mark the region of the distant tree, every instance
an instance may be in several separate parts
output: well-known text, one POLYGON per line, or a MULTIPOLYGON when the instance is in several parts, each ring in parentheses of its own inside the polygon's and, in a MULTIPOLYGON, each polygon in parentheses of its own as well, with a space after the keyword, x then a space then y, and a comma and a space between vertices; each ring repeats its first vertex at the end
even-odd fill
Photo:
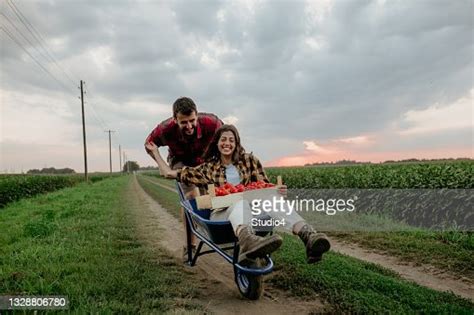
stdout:
POLYGON ((139 170, 140 168, 139 164, 135 161, 128 161, 124 164, 123 168, 123 172, 127 172, 127 171, 131 172, 139 170))
POLYGON ((73 169, 69 168, 64 168, 62 169, 58 169, 56 170, 58 174, 72 174, 76 172, 73 169))

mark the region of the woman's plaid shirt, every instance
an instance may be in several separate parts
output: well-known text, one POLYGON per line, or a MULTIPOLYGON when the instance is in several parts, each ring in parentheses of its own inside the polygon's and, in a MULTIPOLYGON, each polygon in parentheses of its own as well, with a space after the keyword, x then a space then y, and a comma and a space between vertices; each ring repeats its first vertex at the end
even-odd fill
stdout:
MULTIPOLYGON (((177 178, 179 181, 187 185, 205 186, 209 184, 213 184, 217 186, 223 185, 227 182, 225 174, 225 166, 220 161, 216 162, 207 162, 195 167, 185 167, 178 171, 177 178)), ((261 180, 267 182, 269 182, 261 163, 254 155, 245 153, 240 158, 237 165, 235 165, 238 170, 241 180, 241 184, 246 185, 252 182, 261 180)))

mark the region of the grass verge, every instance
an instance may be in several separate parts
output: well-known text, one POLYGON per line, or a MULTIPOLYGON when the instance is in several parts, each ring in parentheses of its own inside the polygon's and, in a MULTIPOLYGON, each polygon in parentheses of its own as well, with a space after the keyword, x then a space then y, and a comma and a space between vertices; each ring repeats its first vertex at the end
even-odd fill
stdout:
MULTIPOLYGON (((376 249, 389 255, 398 257, 403 260, 412 262, 416 265, 427 264, 435 266, 441 269, 446 270, 460 277, 465 277, 469 279, 474 279, 474 266, 471 259, 474 255, 474 250, 470 248, 466 248, 462 243, 454 243, 449 241, 449 232, 408 231, 401 231, 399 232, 368 232, 346 233, 329 233, 330 235, 349 243, 356 243, 363 247, 376 249)), ((472 239, 472 235, 467 237, 472 239)))
POLYGON ((326 254, 323 261, 316 265, 306 265, 304 249, 300 241, 291 235, 284 235, 284 244, 280 250, 274 253, 273 257, 276 262, 277 271, 270 281, 277 286, 300 296, 305 294, 309 296, 316 293, 328 300, 338 311, 354 313, 399 313, 468 314, 474 312, 474 304, 453 294, 435 291, 404 280, 391 271, 374 264, 364 262, 348 256, 330 252, 326 254))
POLYGON ((157 182, 173 189, 176 189, 176 182, 175 180, 163 178, 162 176, 158 175, 147 175, 148 177, 146 178, 150 178, 157 182))
POLYGON ((192 304, 189 299, 197 293, 188 274, 161 250, 147 248, 136 236, 133 215, 130 211, 126 193, 130 177, 123 176, 102 181, 92 184, 85 184, 13 203, 0 211, 0 285, 0 295, 68 295, 70 302, 70 310, 79 313, 159 313, 177 309, 192 310, 199 310, 200 306, 192 304))
POLYGON ((376 249, 389 255, 396 256, 405 261, 409 261, 418 264, 429 264, 450 272, 460 277, 466 277, 474 280, 474 266, 471 261, 474 254, 474 236, 473 232, 451 231, 430 231, 425 229, 413 227, 403 223, 375 214, 369 215, 345 214, 329 216, 322 213, 304 212, 303 217, 319 231, 324 231, 331 236, 349 243, 357 243, 362 247, 376 249))
POLYGON ((170 184, 170 180, 155 178, 157 177, 145 176, 137 176, 137 179, 142 188, 155 200, 159 202, 162 206, 168 210, 171 210, 170 213, 177 218, 181 220, 181 208, 179 202, 179 198, 178 194, 170 191, 158 186, 156 183, 161 184, 173 189, 176 189, 176 187, 170 184))

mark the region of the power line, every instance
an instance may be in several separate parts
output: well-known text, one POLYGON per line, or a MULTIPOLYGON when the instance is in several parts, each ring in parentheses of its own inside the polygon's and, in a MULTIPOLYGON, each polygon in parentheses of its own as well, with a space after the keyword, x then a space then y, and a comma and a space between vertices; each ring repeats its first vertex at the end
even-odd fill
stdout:
POLYGON ((0 26, 0 29, 4 31, 6 35, 10 37, 11 41, 12 40, 30 56, 37 64, 40 68, 48 74, 59 84, 66 90, 70 92, 64 83, 59 80, 47 69, 29 52, 13 34, 4 26, 0 26))
MULTIPOLYGON (((41 34, 28 19, 21 11, 12 0, 7 0, 7 3, 19 20, 26 28, 32 36, 40 45, 47 54, 49 58, 68 78, 75 86, 75 81, 69 77, 69 76, 65 71, 56 61, 56 60, 45 45, 47 46, 46 42, 41 34)), ((21 34, 30 44, 32 46, 36 49, 32 43, 23 34, 3 13, 1 13, 21 34)), ((92 108, 94 113, 98 119, 100 124, 102 124, 105 128, 105 120, 101 119, 93 107, 93 104, 90 104, 92 108)), ((46 55, 42 54, 43 58, 46 55)))
POLYGON ((27 18, 15 4, 12 0, 7 0, 7 3, 12 10, 20 21, 26 28, 31 35, 36 40, 46 53, 49 57, 53 64, 55 64, 66 76, 74 86, 77 80, 73 80, 66 72, 56 61, 56 60, 49 51, 43 44, 43 41, 47 47, 47 45, 45 40, 33 25, 29 21, 27 18))
POLYGON ((47 59, 44 54, 36 47, 35 46, 24 34, 8 17, 4 13, 0 13, 14 28, 28 44, 40 54, 43 58, 47 59))
MULTIPOLYGON (((95 110, 95 102, 91 102, 93 103, 89 103, 91 108, 92 108, 93 112, 96 116, 96 117, 101 125, 103 125, 104 129, 108 129, 109 128, 104 126, 108 125, 105 122, 95 110)), ((94 99, 94 98, 91 94, 86 82, 83 83, 86 85, 87 93, 85 94, 88 94, 90 99, 91 98, 94 99)))
MULTIPOLYGON (((94 107, 93 103, 87 102, 92 110, 94 117, 99 123, 103 129, 109 129, 106 122, 99 116, 94 107)), ((84 82, 85 85, 87 90, 85 93, 85 94, 90 96, 88 97, 91 97, 90 92, 90 90, 89 90, 86 82, 84 82)))
POLYGON ((35 47, 35 46, 23 33, 4 13, 0 13, 15 29, 23 38, 23 39, 29 43, 32 48, 33 48, 46 59, 44 54, 35 47))
POLYGON ((106 129, 108 128, 104 121, 102 120, 95 110, 91 103, 86 101, 85 103, 90 105, 89 108, 92 109, 92 112, 95 119, 100 125, 102 129, 106 129))
POLYGON ((103 132, 108 132, 109 144, 109 157, 110 169, 110 173, 112 173, 112 162, 111 145, 111 133, 116 132, 112 130, 106 130, 103 132))

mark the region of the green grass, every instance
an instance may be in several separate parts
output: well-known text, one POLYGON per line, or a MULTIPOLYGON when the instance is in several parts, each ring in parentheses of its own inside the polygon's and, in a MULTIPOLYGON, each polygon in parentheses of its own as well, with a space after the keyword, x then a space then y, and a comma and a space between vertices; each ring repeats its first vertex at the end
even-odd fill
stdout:
POLYGON ((179 266, 162 249, 146 247, 137 236, 134 216, 127 191, 130 177, 123 176, 98 182, 94 184, 85 184, 13 203, 0 211, 0 294, 37 295, 68 295, 70 302, 70 310, 79 313, 159 313, 177 309, 195 310, 200 308, 187 300, 196 295, 196 289, 192 284, 189 273, 179 266))
POLYGON ((170 184, 174 184, 172 181, 164 179, 159 179, 154 177, 146 176, 137 176, 137 180, 138 180, 142 188, 155 200, 159 202, 162 206, 168 210, 172 210, 170 213, 177 218, 181 220, 181 208, 179 204, 179 198, 178 194, 165 189, 158 186, 152 183, 153 182, 165 185, 173 189, 176 189, 176 187, 170 184))
MULTIPOLYGON (((464 242, 451 242, 449 239, 449 232, 406 231, 398 231, 396 232, 378 232, 330 233, 331 236, 335 236, 349 242, 353 242, 365 247, 376 249, 386 253, 417 264, 429 264, 458 275, 474 279, 474 265, 471 260, 474 255, 472 244, 473 234, 466 232, 464 242)), ((458 237, 464 233, 458 232, 458 237)))
POLYGON ((303 212, 302 216, 318 230, 324 231, 329 235, 350 243, 356 243, 363 247, 376 249, 386 253, 417 264, 430 264, 458 275, 474 279, 474 266, 471 261, 474 254, 474 236, 473 232, 451 231, 430 231, 425 229, 413 227, 381 215, 363 215, 352 213, 342 213, 337 215, 329 216, 322 213, 310 212, 303 212))
MULTIPOLYGON (((296 237, 289 235, 284 235, 284 244, 281 249, 274 254, 274 260, 276 264, 275 272, 269 280, 276 286, 289 291, 296 296, 305 295, 309 298, 319 295, 327 299, 339 312, 370 313, 378 312, 387 313, 417 313, 421 312, 430 313, 460 313, 471 314, 474 310, 474 305, 470 302, 452 294, 439 292, 432 290, 404 280, 391 271, 374 264, 368 263, 343 255, 331 252, 327 254, 322 263, 315 265, 306 264, 303 244, 296 237)), ((140 182, 151 195, 172 213, 177 213, 179 207, 176 194, 164 189, 157 189, 157 186, 142 180, 140 182)))
POLYGON ((330 252, 326 254, 323 261, 316 265, 306 265, 304 249, 299 240, 289 235, 284 235, 284 245, 273 256, 277 266, 277 272, 271 279, 272 283, 279 287, 290 291, 297 296, 303 294, 310 295, 316 293, 327 299, 334 306, 337 311, 356 313, 404 313, 461 314, 471 314, 474 310, 474 304, 464 299, 459 298, 452 294, 438 292, 401 279, 390 271, 374 264, 366 263, 350 257, 330 252))
POLYGON ((176 190, 176 181, 171 179, 167 179, 163 177, 157 173, 146 173, 144 177, 145 178, 166 186, 175 190, 176 190))

